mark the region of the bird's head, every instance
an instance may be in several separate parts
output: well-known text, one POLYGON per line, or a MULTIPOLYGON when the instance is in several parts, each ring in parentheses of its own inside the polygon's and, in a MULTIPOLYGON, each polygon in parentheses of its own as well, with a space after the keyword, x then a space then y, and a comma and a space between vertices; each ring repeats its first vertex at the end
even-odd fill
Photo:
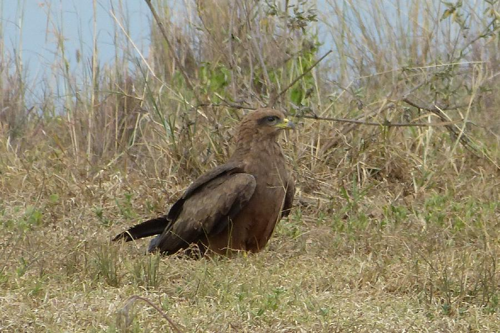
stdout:
POLYGON ((232 160, 245 159, 251 151, 260 154, 265 153, 276 154, 276 144, 278 135, 286 129, 292 129, 296 126, 291 121, 286 118, 284 113, 278 110, 268 108, 264 109, 259 109, 248 114, 241 121, 237 137, 237 144, 236 149, 232 156, 232 160))
POLYGON ((251 138, 254 140, 259 140, 274 139, 281 131, 289 129, 294 129, 295 127, 294 123, 289 120, 285 117, 284 113, 278 110, 266 108, 267 109, 259 109, 250 113, 244 117, 241 123, 239 133, 240 138, 245 137, 251 138))

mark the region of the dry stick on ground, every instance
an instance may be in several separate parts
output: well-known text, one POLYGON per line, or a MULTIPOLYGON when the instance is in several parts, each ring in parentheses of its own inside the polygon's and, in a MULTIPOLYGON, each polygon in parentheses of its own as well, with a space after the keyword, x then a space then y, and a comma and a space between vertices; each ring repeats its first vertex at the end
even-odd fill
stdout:
POLYGON ((132 305, 138 300, 139 300, 143 301, 152 307, 158 312, 161 314, 164 319, 166 319, 171 326, 175 332, 179 333, 183 333, 182 332, 174 322, 157 306, 149 300, 145 298, 140 296, 136 295, 132 296, 127 300, 125 305, 122 310, 123 311, 127 314, 128 314, 128 308, 132 305))

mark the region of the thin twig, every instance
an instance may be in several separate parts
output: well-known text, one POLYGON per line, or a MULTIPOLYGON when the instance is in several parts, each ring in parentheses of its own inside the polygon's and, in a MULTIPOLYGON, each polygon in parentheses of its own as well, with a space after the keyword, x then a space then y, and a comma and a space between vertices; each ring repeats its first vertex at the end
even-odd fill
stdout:
MULTIPOLYGON (((424 110, 428 111, 436 115, 444 122, 448 122, 450 119, 443 111, 443 109, 438 107, 435 105, 430 106, 426 105, 422 105, 407 98, 404 98, 401 100, 411 106, 424 110)), ((459 135, 459 130, 451 124, 447 124, 446 127, 453 137, 458 138, 463 145, 475 151, 477 150, 471 145, 470 138, 466 135, 459 135)))
POLYGON ((176 65, 179 69, 187 84, 190 90, 195 94, 195 98, 198 99, 196 92, 192 83, 187 74, 185 69, 177 55, 169 39, 161 20, 153 6, 150 0, 144 0, 150 9, 155 20, 169 48, 173 55, 176 65))
POLYGON ((262 47, 257 44, 257 40, 261 42, 260 28, 258 26, 255 30, 252 30, 252 26, 250 20, 250 16, 247 12, 246 18, 247 24, 250 34, 251 38, 251 42, 255 49, 255 53, 257 54, 257 58, 260 64, 266 82, 266 86, 268 91, 272 91, 272 84, 268 72, 267 68, 262 52, 262 47))
MULTIPOLYGON (((407 98, 404 98, 401 100, 411 106, 434 113, 436 115, 440 118, 452 137, 453 138, 458 138, 461 144, 473 154, 480 158, 480 156, 484 158, 494 165, 500 171, 500 167, 494 159, 486 152, 476 147, 475 144, 468 134, 463 132, 462 130, 453 124, 448 123, 450 119, 447 114, 442 111, 445 110, 435 105, 430 106, 426 105, 422 105, 407 98)), ((466 123, 472 123, 471 121, 466 123)))
POLYGON ((182 332, 174 322, 156 305, 149 300, 145 298, 140 296, 134 295, 129 298, 126 302, 125 308, 131 304, 133 304, 136 300, 140 300, 143 301, 152 307, 158 312, 160 313, 165 320, 167 320, 175 332, 182 333, 182 332))
POLYGON ((426 127, 441 126, 445 126, 460 123, 460 121, 443 122, 435 123, 392 123, 387 120, 383 122, 370 122, 359 120, 338 118, 328 117, 322 117, 314 115, 313 116, 303 115, 298 115, 297 118, 302 118, 319 120, 339 122, 344 123, 348 123, 364 125, 371 126, 396 127, 426 127))
POLYGON ((411 100, 407 97, 404 97, 404 98, 400 100, 405 103, 416 108, 428 111, 435 113, 436 112, 442 112, 442 110, 454 110, 462 108, 467 107, 467 105, 457 105, 440 108, 434 105, 428 106, 430 105, 423 105, 411 100))
POLYGON ((134 41, 130 36, 127 31, 123 26, 123 25, 114 14, 114 8, 110 9, 110 13, 113 18, 115 22, 120 28, 122 32, 127 38, 127 39, 131 44, 136 51, 139 56, 148 69, 148 70, 152 75, 155 79, 160 80, 155 74, 153 70, 146 59, 143 54, 137 46, 134 41))
POLYGON ((196 109, 200 107, 215 107, 224 106, 236 109, 256 110, 259 108, 255 107, 246 105, 238 104, 226 101, 223 101, 219 103, 200 103, 195 106, 194 109, 196 109))
POLYGON ((269 103, 269 107, 273 107, 275 103, 279 100, 280 97, 301 79, 306 75, 315 67, 325 58, 331 53, 332 53, 332 50, 330 50, 320 58, 300 75, 290 83, 287 87, 280 91, 280 93, 269 103))

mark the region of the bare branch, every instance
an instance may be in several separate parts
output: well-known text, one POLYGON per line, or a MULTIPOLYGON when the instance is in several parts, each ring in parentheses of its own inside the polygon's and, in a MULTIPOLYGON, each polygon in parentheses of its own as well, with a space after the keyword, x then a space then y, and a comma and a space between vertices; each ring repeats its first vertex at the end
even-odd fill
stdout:
POLYGON ((315 67, 325 58, 331 53, 332 53, 332 50, 330 50, 308 68, 300 75, 295 79, 285 88, 272 100, 270 101, 269 106, 269 107, 273 107, 275 104, 283 94, 287 91, 301 79, 306 75, 315 67))
POLYGON ((182 332, 174 322, 156 305, 150 301, 150 300, 140 296, 134 295, 129 298, 126 302, 124 309, 128 309, 127 308, 138 300, 140 300, 146 303, 152 307, 159 313, 160 313, 163 318, 168 321, 174 331, 178 333, 182 333, 182 332))
POLYGON ((370 122, 359 120, 338 118, 328 117, 320 117, 315 115, 313 116, 301 115, 295 117, 302 118, 319 120, 330 121, 355 124, 371 126, 394 127, 430 127, 445 126, 454 124, 461 123, 461 121, 455 121, 432 123, 392 123, 386 119, 384 122, 370 122))

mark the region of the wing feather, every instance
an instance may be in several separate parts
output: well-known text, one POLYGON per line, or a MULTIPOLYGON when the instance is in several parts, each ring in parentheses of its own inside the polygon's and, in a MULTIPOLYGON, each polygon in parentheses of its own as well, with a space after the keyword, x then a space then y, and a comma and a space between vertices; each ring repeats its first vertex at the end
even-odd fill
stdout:
POLYGON ((199 186, 186 197, 183 202, 179 212, 175 212, 176 218, 171 227, 164 231, 158 238, 154 240, 154 247, 165 253, 172 253, 176 252, 180 249, 204 239, 207 235, 211 235, 219 233, 227 227, 230 220, 234 218, 248 202, 255 191, 256 183, 254 176, 244 173, 223 173, 199 186))
POLYGON ((167 219, 171 221, 175 221, 181 212, 185 201, 199 190, 208 183, 222 175, 237 172, 242 172, 240 165, 236 163, 226 163, 215 168, 209 171, 198 178, 188 187, 181 198, 175 202, 169 211, 167 215, 167 219))
POLYGON ((293 203, 295 192, 295 187, 294 180, 290 179, 287 184, 287 185, 284 204, 283 205, 282 212, 281 216, 284 217, 288 216, 290 212, 293 205, 293 203))

